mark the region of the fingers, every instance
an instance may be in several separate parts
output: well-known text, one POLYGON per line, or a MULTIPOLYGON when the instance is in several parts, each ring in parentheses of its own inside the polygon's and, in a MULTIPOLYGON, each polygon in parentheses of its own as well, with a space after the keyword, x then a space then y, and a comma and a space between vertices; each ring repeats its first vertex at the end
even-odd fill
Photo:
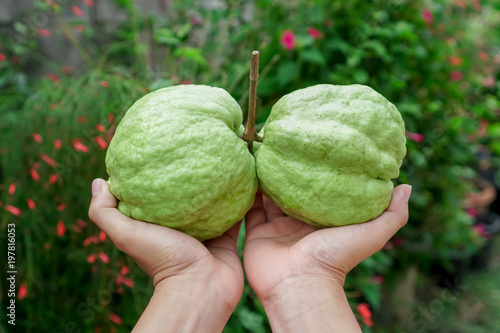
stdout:
POLYGON ((122 248, 121 243, 127 243, 124 239, 133 232, 134 225, 140 222, 134 220, 120 213, 116 207, 117 205, 117 199, 109 192, 109 184, 102 179, 95 179, 92 184, 92 192, 93 196, 89 210, 89 218, 107 234, 113 241, 117 247, 122 248))
POLYGON ((262 192, 259 190, 256 194, 254 203, 252 207, 245 216, 245 228, 247 236, 250 231, 257 226, 266 222, 266 213, 264 209, 262 192))
POLYGON ((203 243, 208 247, 214 247, 226 249, 231 251, 236 252, 238 238, 241 225, 241 221, 235 225, 228 230, 222 235, 218 237, 208 240, 203 243))
POLYGON ((367 252, 363 256, 367 257, 371 255, 382 248, 393 235, 401 228, 405 225, 408 219, 408 200, 411 194, 411 186, 404 184, 405 185, 400 185, 393 190, 393 194, 391 202, 386 211, 379 217, 369 222, 357 225, 359 228, 359 234, 360 242, 365 242, 367 252))
POLYGON ((280 208, 276 206, 276 204, 265 196, 263 196, 263 205, 267 219, 267 221, 271 221, 279 217, 285 217, 286 215, 280 208))

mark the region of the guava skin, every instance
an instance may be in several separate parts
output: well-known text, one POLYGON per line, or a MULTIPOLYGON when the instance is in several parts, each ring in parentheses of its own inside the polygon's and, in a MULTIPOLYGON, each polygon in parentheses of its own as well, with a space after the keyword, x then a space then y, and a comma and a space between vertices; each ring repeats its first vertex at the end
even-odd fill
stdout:
POLYGON ((198 85, 182 85, 157 90, 142 97, 129 109, 117 128, 106 155, 106 163, 111 193, 120 200, 117 208, 124 214, 135 219, 155 223, 184 232, 202 241, 219 236, 244 217, 252 205, 258 186, 254 158, 248 150, 247 143, 238 137, 236 132, 241 131, 242 112, 237 102, 223 89, 198 85))
POLYGON ((330 85, 317 85, 304 89, 295 91, 283 97, 275 104, 265 125, 262 144, 258 145, 255 153, 258 179, 263 193, 277 204, 286 214, 318 227, 327 227, 361 223, 377 217, 389 206, 393 188, 392 178, 398 177, 401 164, 406 152, 405 126, 402 117, 394 105, 370 87, 359 85, 340 86, 330 85))

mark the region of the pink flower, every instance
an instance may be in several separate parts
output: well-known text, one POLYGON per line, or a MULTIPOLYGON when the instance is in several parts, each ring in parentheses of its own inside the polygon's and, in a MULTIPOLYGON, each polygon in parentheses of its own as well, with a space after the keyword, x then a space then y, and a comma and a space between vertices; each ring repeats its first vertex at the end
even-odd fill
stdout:
POLYGON ((432 24, 433 20, 433 16, 431 12, 427 9, 425 9, 422 14, 422 16, 425 21, 428 25, 432 24))
POLYGON ((40 28, 39 30, 38 28, 38 34, 43 37, 49 38, 51 34, 50 30, 40 28))
POLYGON ((41 153, 40 158, 50 166, 55 167, 57 166, 57 162, 56 162, 51 158, 48 156, 44 154, 42 154, 41 153))
POLYGON ((88 6, 89 7, 95 6, 94 5, 94 1, 92 0, 84 0, 84 4, 88 6))
POLYGON ((494 77, 490 75, 484 78, 482 83, 484 87, 490 88, 491 87, 495 86, 495 82, 496 84, 494 77))
POLYGON ((291 50, 295 48, 295 35, 293 32, 289 30, 285 30, 280 40, 280 42, 287 50, 291 50))
POLYGON ((66 230, 66 228, 63 221, 58 221, 57 228, 57 235, 60 237, 62 237, 64 234, 66 230))
POLYGON ((491 237, 491 235, 485 231, 485 226, 483 223, 479 223, 473 226, 475 232, 480 236, 486 239, 490 239, 491 237))
POLYGON ((61 203, 57 208, 57 211, 61 212, 62 211, 66 208, 66 204, 65 203, 61 203))
POLYGON ((53 142, 55 149, 59 150, 60 148, 61 150, 62 145, 62 141, 60 140, 54 140, 53 142))
POLYGON ((73 142, 73 146, 76 151, 81 151, 85 153, 89 151, 89 148, 82 143, 80 139, 75 139, 73 142))
POLYGON ((357 305, 357 309, 358 313, 362 316, 363 320, 363 321, 367 326, 372 327, 373 325, 373 321, 372 323, 371 318, 372 314, 367 303, 361 303, 357 305))
POLYGON ((482 51, 478 53, 478 55, 479 59, 483 61, 487 61, 489 58, 488 54, 484 52, 483 53, 482 51))
POLYGON ((109 263, 110 259, 109 258, 105 253, 101 252, 98 255, 102 262, 107 263, 109 263))
POLYGON ((384 283, 384 279, 385 280, 383 276, 379 275, 375 276, 374 275, 373 279, 375 282, 376 283, 380 284, 384 283))
POLYGON ((0 61, 5 61, 6 59, 5 55, 1 53, 0 54, 0 61))
POLYGON ((109 85, 109 83, 108 82, 103 80, 103 81, 100 82, 100 85, 103 87, 108 87, 109 85))
POLYGON ((16 216, 19 216, 21 214, 21 210, 19 208, 9 205, 5 205, 4 208, 6 210, 12 214, 16 216))
POLYGON ((76 223, 82 228, 86 228, 87 225, 86 222, 81 219, 77 219, 76 223))
POLYGON ((458 81, 462 79, 462 75, 463 76, 461 72, 457 71, 453 71, 450 76, 450 79, 453 81, 458 81))
POLYGON ((192 84, 194 83, 188 80, 186 80, 181 82, 182 85, 187 85, 192 84))
POLYGON ((32 135, 33 139, 39 143, 42 143, 43 141, 43 139, 40 134, 36 133, 33 133, 32 135))
POLYGON ((59 79, 60 78, 56 75, 52 73, 50 73, 47 75, 50 80, 54 82, 57 82, 59 79))
POLYGON ((458 56, 451 56, 450 58, 449 56, 449 61, 451 65, 456 66, 458 66, 462 64, 463 62, 462 58, 458 56))
POLYGON ((108 146, 108 145, 102 137, 98 136, 96 137, 95 138, 95 139, 98 144, 100 148, 101 149, 103 150, 107 148, 108 146))
POLYGON ((470 207, 466 209, 466 213, 470 216, 474 217, 478 216, 479 213, 478 212, 476 208, 474 207, 470 207))
POLYGON ((109 314, 109 319, 113 321, 115 324, 120 325, 122 324, 122 319, 120 317, 113 313, 109 314))
POLYGON ((316 29, 312 27, 309 27, 308 30, 308 34, 315 39, 318 39, 322 37, 322 33, 320 32, 316 29))
POLYGON ((424 135, 419 133, 415 133, 407 131, 405 131, 406 137, 411 140, 417 142, 422 142, 424 139, 424 135))
POLYGON ((76 31, 81 32, 83 32, 85 30, 85 26, 81 24, 77 25, 74 26, 76 27, 74 27, 76 31))
POLYGON ((28 198, 27 201, 27 203, 30 209, 32 210, 36 208, 36 205, 34 201, 30 198, 28 198))
POLYGON ((58 175, 56 174, 52 174, 49 179, 49 183, 52 184, 56 183, 58 179, 58 175))
POLYGON ((16 185, 15 183, 11 183, 9 187, 8 192, 11 196, 12 195, 15 193, 16 189, 16 185))
POLYGON ((103 125, 99 124, 98 124, 95 126, 98 131, 102 133, 105 132, 105 127, 103 125))
POLYGON ((101 230, 100 233, 99 237, 99 241, 103 242, 104 241, 105 241, 107 237, 105 233, 103 233, 105 232, 101 230))
POLYGON ((79 16, 77 17, 81 17, 85 14, 83 12, 78 6, 74 5, 71 8, 71 9, 75 15, 79 16))
POLYGON ((26 283, 24 282, 22 282, 19 288, 18 297, 19 301, 20 300, 24 299, 27 295, 27 290, 26 283))
POLYGON ((33 169, 30 169, 30 173, 34 181, 39 181, 40 177, 37 171, 33 169))
POLYGON ((94 254, 92 254, 88 256, 87 259, 88 263, 92 263, 91 264, 95 262, 97 258, 98 257, 94 254))

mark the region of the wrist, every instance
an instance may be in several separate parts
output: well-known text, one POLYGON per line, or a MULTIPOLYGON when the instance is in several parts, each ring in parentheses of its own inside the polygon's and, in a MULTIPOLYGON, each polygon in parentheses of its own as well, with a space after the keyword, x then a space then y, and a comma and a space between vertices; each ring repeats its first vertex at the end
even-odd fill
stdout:
POLYGON ((343 289, 343 282, 336 279, 319 279, 299 277, 285 279, 267 298, 262 298, 261 301, 267 313, 273 332, 360 332, 359 326, 351 310, 343 289))
POLYGON ((171 277, 156 284, 154 293, 146 309, 134 329, 134 332, 221 332, 235 307, 237 303, 228 299, 222 293, 208 278, 194 279, 178 277, 171 277))

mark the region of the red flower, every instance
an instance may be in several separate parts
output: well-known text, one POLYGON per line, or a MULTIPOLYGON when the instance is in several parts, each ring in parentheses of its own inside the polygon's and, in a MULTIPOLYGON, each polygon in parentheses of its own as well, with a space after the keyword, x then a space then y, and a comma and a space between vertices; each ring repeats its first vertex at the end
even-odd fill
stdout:
POLYGON ((406 137, 411 140, 417 142, 422 142, 424 139, 425 138, 423 134, 410 132, 409 131, 405 131, 406 137))
POLYGON ((86 121, 86 117, 82 116, 79 116, 77 119, 78 122, 81 123, 85 123, 86 121))
POLYGON ((94 4, 93 0, 84 0, 84 4, 90 7, 92 7, 94 4))
POLYGON ((107 263, 109 263, 110 259, 109 258, 105 253, 101 252, 98 255, 102 262, 107 263))
POLYGON ((188 80, 186 80, 181 82, 182 85, 187 85, 192 84, 194 83, 188 80))
POLYGON ((103 81, 100 82, 100 85, 103 87, 108 87, 109 85, 109 83, 108 82, 103 80, 103 81))
POLYGON ((61 203, 57 208, 57 211, 61 212, 62 211, 66 208, 66 204, 65 203, 61 203))
POLYGON ((433 16, 431 12, 427 9, 425 9, 422 14, 422 16, 424 20, 428 25, 432 24, 433 20, 433 16))
POLYGON ((21 210, 19 208, 9 205, 5 205, 4 208, 6 210, 12 214, 16 216, 19 216, 21 214, 21 210))
POLYGON ((451 65, 456 66, 458 66, 462 64, 463 62, 462 58, 458 56, 451 56, 450 58, 449 56, 449 61, 451 65))
POLYGON ((22 282, 19 288, 18 297, 19 301, 20 300, 24 299, 27 295, 27 290, 26 283, 24 282, 22 282))
POLYGON ((28 198, 27 201, 27 203, 30 209, 32 210, 36 208, 35 202, 30 198, 28 198))
POLYGON ((481 52, 478 53, 478 55, 479 59, 483 61, 487 61, 489 59, 489 55, 486 53, 481 51, 481 52))
POLYGON ((66 65, 62 66, 61 70, 63 73, 68 74, 70 71, 70 67, 66 65))
POLYGON ((384 279, 385 280, 383 276, 379 275, 375 276, 374 275, 373 280, 376 282, 374 283, 380 284, 384 283, 384 279))
POLYGON ((77 219, 76 223, 82 228, 85 228, 87 226, 86 222, 81 219, 77 219))
POLYGON ((9 187, 8 192, 11 196, 12 195, 15 193, 16 189, 16 185, 15 183, 11 183, 9 187))
POLYGON ((100 233, 99 237, 99 241, 103 242, 104 241, 105 241, 107 237, 105 233, 103 233, 105 232, 101 230, 100 233))
POLYGON ((62 141, 58 139, 56 140, 54 140, 53 143, 56 150, 57 150, 61 149, 62 145, 62 141))
POLYGON ((115 324, 120 325, 122 324, 122 319, 120 317, 113 313, 110 313, 109 315, 109 319, 113 321, 115 324))
POLYGON ((49 30, 40 28, 39 30, 38 28, 38 34, 43 37, 47 37, 46 38, 50 37, 51 33, 49 30))
POLYGON ((56 163, 53 159, 46 155, 42 154, 41 153, 40 158, 50 166, 55 167, 57 166, 57 161, 56 163))
POLYGON ((76 151, 81 151, 85 153, 89 151, 89 148, 82 143, 80 139, 77 139, 73 140, 73 146, 76 151))
POLYGON ((58 179, 58 175, 56 174, 52 174, 49 179, 49 183, 52 184, 56 183, 58 179))
POLYGON ((105 132, 105 127, 103 125, 99 124, 98 124, 95 126, 98 131, 102 133, 105 132))
POLYGON ((98 240, 96 236, 93 235, 89 237, 83 241, 83 245, 86 247, 90 245, 92 243, 97 244, 98 242, 98 240))
POLYGON ((57 235, 60 237, 62 237, 64 234, 66 230, 66 228, 63 221, 58 221, 57 228, 57 235))
POLYGON ((6 59, 5 55, 1 53, 0 54, 0 61, 5 61, 6 59))
POLYGON ((373 326, 373 322, 371 320, 371 316, 372 314, 367 303, 361 303, 357 305, 357 309, 358 313, 362 316, 363 320, 363 321, 367 326, 371 327, 373 326))
POLYGON ((32 135, 33 139, 39 143, 42 143, 43 141, 43 139, 40 134, 36 133, 33 133, 32 135))
POLYGON ((57 82, 59 79, 60 78, 56 75, 52 73, 50 73, 47 75, 50 80, 54 82, 57 82))
POLYGON ((108 145, 102 137, 98 136, 96 137, 95 138, 95 139, 99 146, 102 150, 106 149, 108 146, 108 145))
POLYGON ((322 33, 320 32, 316 29, 312 27, 309 27, 308 30, 308 34, 315 39, 318 39, 322 37, 322 33))
POLYGON ((295 48, 295 36, 293 32, 289 30, 285 30, 280 40, 280 42, 287 50, 291 50, 295 48))
POLYGON ((113 123, 115 119, 114 114, 110 113, 108 113, 108 119, 110 123, 113 123))
POLYGON ((75 15, 79 16, 77 17, 81 17, 85 14, 83 12, 78 6, 74 5, 71 8, 71 9, 75 15))
POLYGON ((450 76, 450 79, 453 81, 458 81, 462 79, 462 75, 463 76, 461 72, 457 71, 453 71, 450 76))
POLYGON ((83 232, 82 231, 81 227, 77 225, 73 225, 72 227, 75 232, 79 233, 83 232))
POLYGON ((40 177, 37 171, 33 169, 30 169, 30 173, 32 177, 35 181, 39 181, 40 177))
POLYGON ((94 263, 96 260, 97 256, 95 254, 91 254, 93 255, 89 255, 87 258, 87 261, 90 263, 94 263))
POLYGON ((489 87, 494 87, 496 82, 493 76, 492 77, 491 75, 484 78, 482 83, 484 87, 491 88, 489 87))
POLYGON ((75 27, 75 31, 76 30, 79 32, 83 32, 85 30, 85 26, 80 24, 79 25, 75 25, 74 29, 75 27))

